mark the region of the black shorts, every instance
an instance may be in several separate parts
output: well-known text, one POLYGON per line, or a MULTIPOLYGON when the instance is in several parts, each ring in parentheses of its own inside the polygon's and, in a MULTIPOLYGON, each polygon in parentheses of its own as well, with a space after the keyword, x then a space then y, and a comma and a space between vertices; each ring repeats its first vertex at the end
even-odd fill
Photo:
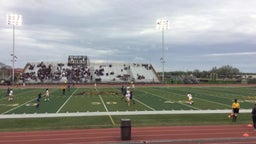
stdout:
POLYGON ((234 114, 238 114, 239 112, 239 108, 233 108, 233 112, 234 114))

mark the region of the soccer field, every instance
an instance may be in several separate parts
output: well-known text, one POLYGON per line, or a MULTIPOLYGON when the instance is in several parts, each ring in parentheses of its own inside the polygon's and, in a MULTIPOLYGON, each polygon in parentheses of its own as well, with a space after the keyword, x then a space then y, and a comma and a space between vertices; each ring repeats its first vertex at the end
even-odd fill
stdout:
POLYGON ((121 90, 121 85, 119 86, 97 86, 97 88, 93 87, 79 87, 71 88, 69 92, 67 89, 65 95, 62 94, 62 90, 59 88, 49 88, 50 94, 50 101, 44 101, 45 88, 13 88, 14 92, 14 100, 10 102, 7 100, 6 89, 0 89, 1 94, 0 101, 0 111, 1 115, 12 114, 25 114, 54 113, 52 114, 61 113, 67 113, 112 112, 143 112, 141 111, 153 112, 181 110, 231 110, 232 101, 237 98, 241 105, 241 109, 251 109, 256 100, 256 87, 252 86, 174 86, 152 86, 148 87, 144 86, 138 86, 133 90, 135 103, 128 106, 124 99, 122 99, 121 90), (36 101, 37 96, 40 91, 43 95, 40 106, 37 110, 36 106, 37 102, 36 101), (193 105, 187 104, 187 93, 190 92, 193 96, 193 105))
POLYGON ((121 89, 121 85, 97 85, 97 87, 85 85, 72 88, 63 95, 60 86, 49 86, 50 94, 50 101, 44 101, 44 95, 46 87, 45 85, 42 87, 38 86, 20 87, 13 87, 14 93, 14 101, 9 102, 6 95, 7 87, 0 89, 1 96, 0 97, 0 131, 35 130, 91 128, 119 127, 121 119, 131 119, 133 127, 140 126, 158 126, 185 125, 230 124, 232 123, 228 116, 231 111, 231 106, 233 99, 237 98, 241 104, 241 108, 237 124, 246 124, 251 121, 250 114, 251 109, 256 100, 255 91, 256 93, 256 87, 251 85, 247 86, 207 86, 203 85, 185 86, 176 85, 154 86, 142 86, 136 85, 134 92, 134 97, 135 103, 128 107, 127 102, 122 100, 121 89), (192 93, 194 104, 192 105, 187 104, 187 95, 188 91, 192 93), (36 99, 39 92, 43 94, 41 101, 40 107, 36 109, 36 99))

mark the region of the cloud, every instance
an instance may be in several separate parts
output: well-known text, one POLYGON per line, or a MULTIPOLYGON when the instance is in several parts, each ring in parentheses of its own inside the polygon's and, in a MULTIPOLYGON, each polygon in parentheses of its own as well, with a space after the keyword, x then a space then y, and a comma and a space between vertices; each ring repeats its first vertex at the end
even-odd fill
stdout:
MULTIPOLYGON (((247 65, 249 65, 245 58, 255 56, 256 16, 256 11, 255 9, 256 1, 252 0, 243 1, 239 0, 188 0, 133 0, 129 1, 111 0, 75 0, 71 1, 67 0, 26 0, 26 2, 13 0, 0 0, 0 53, 4 56, 0 57, 3 62, 10 63, 10 54, 12 51, 12 30, 11 26, 6 25, 6 14, 14 12, 23 15, 23 25, 16 28, 16 49, 18 57, 17 65, 21 67, 25 65, 26 61, 62 60, 66 60, 68 55, 86 55, 90 58, 96 61, 108 60, 109 61, 126 61, 151 62, 160 72, 162 65, 159 60, 162 52, 162 32, 156 29, 156 21, 158 18, 167 17, 170 23, 170 29, 164 32, 164 38, 166 62, 166 70, 171 70, 175 67, 181 70, 195 67, 202 69, 217 65, 223 65, 227 62, 234 64, 229 58, 235 56, 247 65), (205 58, 205 56, 210 57, 203 62, 200 58, 205 58)), ((247 66, 246 71, 256 71, 256 68, 247 66)))
POLYGON ((215 57, 230 56, 243 56, 256 55, 256 52, 238 52, 234 53, 216 53, 204 55, 206 56, 215 57))

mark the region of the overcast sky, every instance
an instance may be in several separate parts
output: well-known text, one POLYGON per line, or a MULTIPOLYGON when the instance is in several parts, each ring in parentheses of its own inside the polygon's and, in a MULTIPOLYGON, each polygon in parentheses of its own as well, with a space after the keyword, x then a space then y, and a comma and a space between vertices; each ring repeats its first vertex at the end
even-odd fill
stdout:
POLYGON ((119 62, 127 62, 150 63, 155 67, 157 71, 162 71, 162 65, 160 59, 162 56, 162 32, 156 29, 156 20, 160 18, 165 18, 169 20, 169 29, 164 32, 164 47, 165 71, 175 71, 180 70, 185 71, 198 69, 199 70, 210 70, 214 67, 218 68, 222 66, 227 65, 238 68, 243 72, 256 72, 256 0, 0 0, 0 52, 1 56, 0 61, 8 65, 12 65, 11 58, 13 42, 13 27, 7 24, 6 15, 14 13, 22 15, 23 21, 22 26, 17 26, 15 30, 15 53, 18 58, 15 67, 23 68, 27 62, 44 61, 67 62, 68 55, 85 55, 89 57, 91 61, 110 62, 114 61, 119 62))

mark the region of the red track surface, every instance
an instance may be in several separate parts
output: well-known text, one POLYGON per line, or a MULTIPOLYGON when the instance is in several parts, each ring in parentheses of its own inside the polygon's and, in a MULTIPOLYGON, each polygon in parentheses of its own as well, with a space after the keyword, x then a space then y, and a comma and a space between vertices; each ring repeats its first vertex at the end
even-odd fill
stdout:
POLYGON ((89 143, 93 144, 104 143, 145 143, 184 144, 256 144, 256 132, 253 128, 246 125, 219 125, 217 126, 183 126, 149 127, 145 127, 131 128, 131 140, 121 141, 121 128, 90 129, 76 130, 66 130, 44 131, 22 132, 0 132, 0 144, 64 144, 80 144, 89 143))

